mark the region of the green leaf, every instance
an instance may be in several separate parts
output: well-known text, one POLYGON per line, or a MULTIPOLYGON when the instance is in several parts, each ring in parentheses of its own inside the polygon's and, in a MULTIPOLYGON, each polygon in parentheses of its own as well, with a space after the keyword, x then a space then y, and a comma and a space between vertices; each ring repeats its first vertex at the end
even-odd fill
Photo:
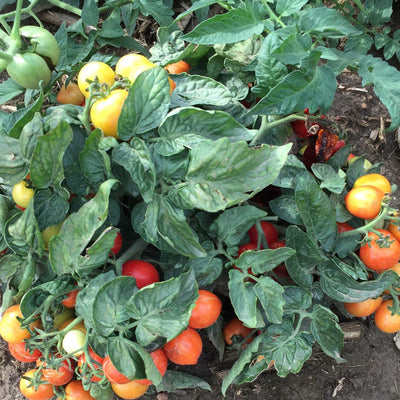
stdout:
POLYGON ((379 58, 368 55, 360 60, 360 67, 358 72, 362 79, 363 86, 373 84, 375 93, 387 108, 391 116, 391 124, 389 128, 392 131, 400 125, 400 104, 398 100, 400 95, 400 71, 390 65, 386 62, 379 58))
POLYGON ((93 26, 97 26, 99 19, 99 11, 97 6, 97 2, 94 0, 88 0, 83 3, 81 19, 86 25, 93 26))
POLYGON ((96 296, 99 290, 108 282, 113 280, 116 276, 114 270, 110 270, 99 274, 89 281, 87 285, 80 291, 77 297, 76 304, 75 308, 77 315, 83 317, 85 321, 85 326, 88 328, 94 327, 93 306, 96 296))
POLYGON ((256 207, 248 205, 242 205, 244 206, 234 207, 226 210, 221 214, 217 218, 210 226, 210 233, 216 236, 217 240, 225 243, 228 247, 237 246, 243 238, 245 232, 247 232, 254 224, 258 220, 266 216, 266 212, 256 207))
POLYGON ((58 127, 49 132, 45 135, 38 138, 37 144, 32 156, 30 170, 31 180, 35 188, 47 188, 50 186, 54 186, 59 187, 64 177, 62 160, 65 151, 72 139, 73 134, 70 126, 63 122, 58 127))
POLYGON ((0 104, 3 104, 7 102, 13 98, 19 95, 25 91, 25 89, 20 86, 16 83, 11 79, 11 78, 7 80, 0 83, 0 104))
POLYGON ((216 106, 225 106, 233 100, 234 96, 227 87, 213 79, 208 77, 197 75, 190 75, 186 73, 182 73, 174 76, 174 82, 176 83, 176 87, 171 96, 171 107, 185 107, 200 104, 216 106))
POLYGON ((314 279, 312 273, 318 264, 324 261, 324 258, 320 255, 319 250, 315 244, 308 235, 295 225, 290 225, 286 232, 286 246, 293 249, 297 252, 285 262, 287 268, 291 278, 300 286, 311 287, 314 279))
POLYGON ((170 7, 161 0, 138 0, 140 10, 143 15, 147 16, 151 15, 157 22, 161 26, 170 25, 173 21, 172 19, 173 11, 170 7))
MULTIPOLYGON (((75 213, 70 215, 63 224, 60 232, 57 236, 53 237, 49 244, 49 252, 50 262, 53 269, 57 274, 71 273, 80 268, 81 264, 85 264, 85 257, 81 255, 97 229, 101 227, 108 215, 109 195, 113 187, 118 181, 110 179, 101 184, 95 197, 86 203, 75 213)), ((109 249, 105 249, 103 253, 108 253, 109 249)))
POLYGON ((254 328, 263 327, 265 324, 260 311, 257 306, 258 300, 257 295, 254 289, 254 284, 245 280, 246 275, 245 275, 240 271, 232 268, 229 272, 229 280, 228 284, 229 292, 229 296, 236 315, 246 326, 254 328))
POLYGON ((225 348, 225 343, 223 335, 223 320, 221 316, 220 316, 215 323, 210 326, 206 328, 207 336, 218 352, 219 358, 220 361, 224 360, 223 359, 225 348))
POLYGON ((337 315, 327 308, 319 304, 314 306, 311 317, 312 318, 310 328, 315 339, 325 353, 334 358, 338 362, 343 362, 345 361, 340 355, 343 345, 344 334, 338 322, 339 321, 337 315))
POLYGON ((309 0, 278 0, 276 6, 276 10, 278 14, 282 17, 286 17, 297 13, 308 1, 309 0))
POLYGON ((134 82, 129 90, 128 96, 123 105, 118 122, 118 135, 121 139, 126 141, 138 134, 142 134, 160 125, 161 120, 166 116, 170 105, 169 84, 167 77, 167 72, 162 68, 158 67, 154 67, 140 74, 134 82))
POLYGON ((198 296, 198 287, 193 272, 189 272, 163 282, 158 282, 143 288, 134 294, 131 299, 127 302, 126 307, 127 312, 130 317, 138 321, 135 332, 136 338, 139 344, 146 346, 157 340, 163 339, 164 343, 171 340, 180 334, 188 325, 189 319, 196 300, 198 296))
POLYGON ((32 120, 30 121, 23 127, 19 140, 20 141, 21 153, 29 165, 30 162, 39 137, 43 136, 44 133, 43 128, 42 118, 40 113, 36 113, 32 120))
POLYGON ((194 271, 196 279, 200 287, 204 287, 212 284, 221 274, 223 270, 223 262, 220 258, 212 256, 206 256, 208 257, 189 258, 183 267, 184 271, 191 269, 194 271))
POLYGON ((9 137, 5 135, 0 135, 0 182, 10 185, 14 185, 23 179, 27 174, 29 170, 27 165, 21 152, 19 140, 9 137))
POLYGON ((226 13, 217 15, 202 22, 188 33, 183 36, 186 41, 198 44, 207 44, 212 45, 218 43, 218 44, 233 43, 241 41, 251 37, 253 34, 261 34, 264 29, 264 22, 255 18, 250 11, 240 8, 232 9, 226 13))
POLYGON ((290 64, 294 65, 299 64, 302 59, 311 51, 312 47, 312 40, 310 36, 306 34, 302 35, 296 32, 290 35, 286 38, 282 42, 279 47, 272 51, 271 56, 286 64, 290 64))
POLYGON ((308 289, 297 286, 285 286, 284 289, 283 297, 285 301, 284 307, 285 311, 287 310, 291 311, 297 309, 301 309, 305 310, 311 307, 313 299, 311 292, 308 289))
POLYGON ((297 157, 290 153, 287 158, 285 163, 281 169, 278 176, 273 183, 274 185, 279 187, 286 188, 295 189, 298 179, 309 180, 310 182, 314 182, 313 176, 309 173, 304 164, 297 157))
POLYGON ((119 331, 123 332, 124 324, 126 322, 130 319, 126 309, 126 305, 130 299, 138 290, 135 279, 131 276, 119 276, 104 284, 98 291, 93 303, 93 319, 96 332, 104 336, 110 336, 115 331, 119 331))
POLYGON ((358 20, 364 24, 371 23, 374 27, 383 25, 390 20, 393 10, 393 0, 365 0, 364 4, 358 17, 358 20))
POLYGON ((379 295, 392 284, 396 281, 396 274, 391 271, 386 271, 378 276, 375 280, 362 281, 360 282, 351 277, 336 266, 331 260, 318 266, 318 268, 320 275, 320 281, 321 289, 332 299, 343 302, 360 302, 379 295))
POLYGON ((128 172, 132 179, 138 186, 144 201, 149 202, 152 200, 156 184, 156 175, 155 168, 149 149, 144 141, 136 137, 131 139, 130 143, 122 143, 117 147, 113 149, 112 156, 113 162, 114 162, 122 166, 128 172))
POLYGON ((79 160, 82 172, 89 182, 95 185, 97 185, 111 177, 111 163, 108 154, 100 148, 100 145, 102 137, 102 132, 96 128, 89 136, 86 140, 83 148, 79 155, 79 160))
POLYGON ((158 385, 156 387, 157 392, 177 392, 181 389, 195 389, 197 388, 205 390, 211 391, 211 387, 207 382, 200 378, 181 371, 177 371, 169 369, 164 376, 161 383, 158 385))
POLYGON ((264 145, 258 148, 249 148, 246 142, 238 142, 230 143, 226 137, 218 140, 201 143, 192 150, 186 180, 169 191, 168 196, 175 204, 182 208, 196 208, 211 212, 215 212, 242 202, 272 183, 277 176, 285 161, 290 145, 275 147, 264 145))
MULTIPOLYGON (((336 88, 336 77, 332 70, 326 65, 317 65, 318 59, 318 52, 314 51, 310 56, 311 66, 307 65, 305 71, 296 70, 291 72, 273 88, 250 111, 251 114, 261 114, 265 115, 272 114, 285 115, 294 112, 302 110, 308 106, 311 112, 319 110, 323 113, 329 109, 333 101, 336 88)), ((307 61, 304 57, 302 62, 307 61)))
POLYGON ((319 35, 326 38, 339 39, 339 38, 357 35, 361 35, 362 31, 358 29, 354 26, 337 10, 333 8, 322 7, 318 8, 308 8, 300 13, 299 28, 304 31, 312 35, 319 35))
POLYGON ((335 243, 337 232, 336 217, 333 207, 326 194, 322 191, 317 183, 311 183, 307 180, 300 179, 297 187, 295 191, 295 199, 302 220, 306 228, 306 232, 317 242, 319 242, 322 248, 327 251, 331 251, 335 243))
POLYGON ((291 224, 299 225, 303 225, 303 221, 301 218, 294 195, 281 195, 275 199, 271 200, 268 204, 272 211, 274 215, 275 215, 291 224))
POLYGON ((177 108, 170 113, 161 124, 159 128, 160 142, 156 143, 155 148, 161 154, 167 156, 175 154, 182 151, 187 148, 192 148, 199 143, 208 140, 216 140, 222 137, 228 137, 232 142, 240 140, 251 140, 254 135, 251 131, 238 122, 228 113, 221 111, 209 111, 191 107, 177 108))

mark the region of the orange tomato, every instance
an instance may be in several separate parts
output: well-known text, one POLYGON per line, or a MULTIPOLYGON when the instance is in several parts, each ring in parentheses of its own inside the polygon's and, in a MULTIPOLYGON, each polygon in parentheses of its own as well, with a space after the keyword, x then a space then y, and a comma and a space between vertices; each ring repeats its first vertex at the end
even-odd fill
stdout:
POLYGON ((349 191, 346 195, 344 199, 347 210, 353 215, 360 218, 367 219, 373 219, 377 217, 381 209, 381 205, 382 201, 385 196, 384 192, 375 186, 366 185, 364 186, 355 187, 349 191))
MULTIPOLYGON (((150 353, 154 363, 161 375, 162 376, 164 376, 167 370, 168 360, 168 359, 165 353, 162 348, 160 348, 150 353)), ((152 381, 147 379, 142 379, 140 380, 136 380, 137 382, 143 385, 152 385, 152 381)))
POLYGON ((368 185, 376 187, 381 190, 385 193, 391 193, 391 185, 388 179, 382 175, 377 173, 370 173, 372 174, 367 174, 360 177, 355 181, 353 187, 356 187, 368 185))
POLYGON ((36 349, 31 352, 30 351, 26 349, 26 345, 25 341, 20 343, 8 343, 8 347, 11 354, 14 358, 21 362, 29 363, 32 362, 36 361, 42 354, 40 350, 36 349))
POLYGON ((148 389, 149 385, 144 385, 137 382, 137 380, 133 380, 125 384, 119 384, 111 383, 112 390, 113 390, 116 395, 123 399, 136 399, 142 396, 148 389))
POLYGON ((382 296, 377 298, 371 298, 364 301, 353 303, 344 303, 344 305, 346 309, 349 313, 350 314, 356 317, 366 317, 374 313, 376 310, 381 304, 383 300, 382 296))
POLYGON ((62 300, 62 303, 64 307, 69 308, 75 308, 77 296, 79 292, 82 289, 77 289, 67 293, 66 298, 62 300))
POLYGON ((41 360, 37 360, 36 363, 38 367, 43 364, 42 372, 45 379, 48 383, 58 386, 64 385, 71 381, 74 374, 74 363, 72 359, 64 359, 60 364, 58 368, 46 368, 47 364, 45 361, 44 364, 41 360))
POLYGON ((82 382, 78 380, 74 380, 67 384, 65 388, 65 400, 96 400, 95 398, 91 396, 89 391, 86 391, 83 387, 82 382))
POLYGON ((174 74, 178 74, 189 71, 191 67, 188 63, 183 60, 180 60, 180 61, 166 65, 164 68, 168 71, 168 73, 174 74))
MULTIPOLYGON (((102 376, 102 364, 104 360, 104 358, 103 358, 98 355, 89 347, 88 351, 90 359, 90 361, 93 367, 93 369, 100 373, 102 376)), ((79 368, 79 372, 82 373, 82 368, 81 370, 82 365, 86 363, 86 358, 85 354, 82 354, 79 358, 78 362, 77 364, 79 368)), ((102 378, 102 377, 94 375, 90 378, 92 382, 99 382, 102 378)))
POLYGON ((378 308, 375 313, 375 323, 378 329, 386 333, 394 333, 400 330, 400 314, 393 314, 389 309, 393 304, 393 300, 385 300, 378 308))
POLYGON ((222 303, 220 299, 213 293, 209 291, 200 289, 199 292, 199 296, 195 303, 195 306, 192 311, 189 321, 189 325, 191 328, 198 329, 206 328, 212 325, 218 318, 221 312, 222 307, 222 303))
POLYGON ((57 95, 56 99, 59 103, 64 104, 83 105, 81 104, 85 101, 85 97, 83 93, 81 92, 77 83, 70 81, 66 87, 65 84, 62 85, 57 95))
MULTIPOLYGON (((398 221, 394 220, 390 220, 388 226, 388 230, 396 239, 400 241, 400 220, 398 221)), ((398 216, 396 213, 396 217, 398 216)))
MULTIPOLYGON (((23 395, 30 400, 49 400, 53 398, 54 394, 54 390, 52 385, 48 383, 43 383, 39 384, 36 389, 34 386, 30 386, 31 380, 36 373, 37 369, 30 369, 21 377, 19 385, 20 390, 23 395)), ((40 380, 44 380, 42 376, 38 375, 40 380)))
MULTIPOLYGON (((239 336, 243 339, 244 339, 250 335, 252 331, 252 329, 245 326, 243 324, 237 317, 234 317, 226 324, 223 330, 223 334, 225 342, 229 345, 230 345, 234 342, 235 338, 235 337, 239 336)), ((252 340, 252 338, 248 338, 247 343, 250 343, 252 340)))
POLYGON ((127 377, 119 371, 117 369, 112 362, 109 356, 107 355, 104 359, 102 364, 102 368, 104 372, 104 374, 109 382, 117 384, 123 384, 127 383, 131 381, 131 379, 127 377))

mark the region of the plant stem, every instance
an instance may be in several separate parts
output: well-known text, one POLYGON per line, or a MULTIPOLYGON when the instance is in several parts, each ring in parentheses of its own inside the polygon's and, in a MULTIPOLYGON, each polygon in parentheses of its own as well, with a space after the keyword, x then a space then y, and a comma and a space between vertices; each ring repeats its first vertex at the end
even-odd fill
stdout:
POLYGON ((10 38, 13 43, 13 44, 18 50, 21 46, 21 40, 19 31, 20 27, 21 13, 22 8, 23 0, 17 0, 17 3, 15 13, 13 26, 10 34, 10 38))
POLYGON ((148 245, 148 243, 141 238, 139 238, 114 262, 115 267, 117 271, 117 275, 121 275, 122 269, 122 265, 127 261, 130 259, 134 258, 138 258, 144 250, 148 245))
POLYGON ((59 0, 47 0, 48 2, 48 3, 52 4, 57 7, 63 9, 72 13, 81 17, 82 13, 81 9, 78 8, 59 0))
POLYGON ((272 9, 271 9, 266 0, 261 0, 262 3, 268 13, 270 18, 283 28, 287 27, 286 26, 286 24, 282 21, 280 17, 278 17, 272 9))

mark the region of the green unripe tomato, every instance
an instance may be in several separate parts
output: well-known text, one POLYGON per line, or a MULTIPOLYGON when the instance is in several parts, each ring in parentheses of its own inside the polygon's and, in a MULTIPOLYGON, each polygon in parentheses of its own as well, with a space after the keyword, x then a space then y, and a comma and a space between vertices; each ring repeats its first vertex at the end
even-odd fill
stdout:
POLYGON ((44 229, 41 233, 44 244, 46 249, 48 249, 49 242, 51 238, 59 233, 61 229, 63 222, 62 220, 61 222, 55 225, 50 226, 44 229))
POLYGON ((6 68, 8 74, 16 83, 26 89, 39 89, 39 82, 43 80, 46 85, 50 80, 51 76, 51 72, 45 60, 39 55, 35 53, 26 53, 22 54, 16 54, 6 68))
POLYGON ((72 356, 78 357, 84 353, 83 348, 85 343, 86 335, 85 333, 77 329, 72 329, 66 333, 63 339, 62 344, 63 349, 69 354, 74 355, 72 356))
POLYGON ((28 183, 23 180, 13 186, 12 191, 12 197, 15 203, 20 207, 24 209, 26 208, 34 195, 34 191, 32 188, 28 187, 28 183))
POLYGON ((54 66, 58 63, 60 56, 60 49, 57 41, 53 35, 47 30, 43 28, 36 26, 24 26, 20 28, 20 35, 29 39, 30 43, 34 46, 34 52, 51 60, 51 61, 54 66))

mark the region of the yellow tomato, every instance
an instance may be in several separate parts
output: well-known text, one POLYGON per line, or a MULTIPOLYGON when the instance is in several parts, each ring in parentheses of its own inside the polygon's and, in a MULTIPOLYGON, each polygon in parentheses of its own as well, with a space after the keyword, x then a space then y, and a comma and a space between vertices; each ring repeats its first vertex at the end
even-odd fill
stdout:
POLYGON ((90 84, 88 81, 93 81, 97 78, 101 84, 107 84, 110 88, 115 82, 115 73, 111 67, 105 63, 97 61, 93 61, 88 63, 83 66, 78 75, 78 85, 80 90, 87 99, 89 97, 89 93, 88 88, 90 84))
POLYGON ((22 208, 26 208, 33 197, 34 195, 34 190, 27 185, 29 184, 25 181, 23 180, 13 186, 12 191, 12 197, 14 201, 18 206, 22 208))

